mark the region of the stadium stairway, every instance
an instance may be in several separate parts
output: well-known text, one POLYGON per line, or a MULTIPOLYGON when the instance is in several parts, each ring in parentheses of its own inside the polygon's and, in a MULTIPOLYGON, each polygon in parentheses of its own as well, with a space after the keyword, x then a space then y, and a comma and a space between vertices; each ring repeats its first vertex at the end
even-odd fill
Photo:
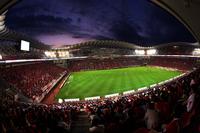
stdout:
POLYGON ((80 113, 74 121, 72 121, 71 128, 71 133, 89 133, 90 122, 89 121, 88 116, 86 112, 80 112, 80 113))

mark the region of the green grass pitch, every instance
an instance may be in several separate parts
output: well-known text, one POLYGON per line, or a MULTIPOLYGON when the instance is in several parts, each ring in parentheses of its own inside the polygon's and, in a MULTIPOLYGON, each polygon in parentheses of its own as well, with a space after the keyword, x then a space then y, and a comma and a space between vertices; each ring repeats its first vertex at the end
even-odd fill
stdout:
POLYGON ((179 75, 182 73, 180 71, 176 71, 168 70, 156 67, 144 66, 142 67, 133 67, 117 69, 104 70, 100 70, 86 71, 72 73, 66 82, 66 83, 61 89, 56 97, 56 99, 60 98, 65 99, 74 98, 78 98, 82 99, 86 97, 99 96, 104 96, 108 94, 119 93, 130 90, 136 90, 139 88, 152 85, 179 75))

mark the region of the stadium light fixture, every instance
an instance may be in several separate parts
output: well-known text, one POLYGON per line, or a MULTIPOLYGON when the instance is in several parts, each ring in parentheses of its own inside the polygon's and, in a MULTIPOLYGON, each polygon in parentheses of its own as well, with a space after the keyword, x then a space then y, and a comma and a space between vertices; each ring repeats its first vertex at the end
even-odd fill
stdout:
POLYGON ((135 53, 138 55, 144 55, 145 53, 145 51, 143 50, 137 50, 136 48, 135 53))
POLYGON ((150 49, 148 50, 147 51, 147 55, 154 55, 158 52, 157 51, 156 49, 150 49))
POLYGON ((58 51, 59 58, 60 57, 69 57, 69 52, 67 51, 58 51))
POLYGON ((2 60, 2 55, 0 53, 0 60, 2 60))
POLYGON ((56 56, 55 52, 51 51, 53 52, 47 51, 45 51, 44 53, 47 57, 51 58, 55 58, 56 56))
POLYGON ((200 48, 195 48, 192 53, 194 55, 200 55, 200 48))
POLYGON ((49 56, 49 52, 47 51, 46 51, 43 53, 47 56, 49 56))

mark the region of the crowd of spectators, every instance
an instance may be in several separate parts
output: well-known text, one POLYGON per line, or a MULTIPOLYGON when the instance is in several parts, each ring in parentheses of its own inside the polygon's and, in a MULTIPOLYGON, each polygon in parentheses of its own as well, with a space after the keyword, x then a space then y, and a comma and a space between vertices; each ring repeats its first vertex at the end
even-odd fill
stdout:
POLYGON ((148 65, 159 66, 173 68, 180 70, 184 70, 185 71, 190 70, 197 65, 197 58, 182 58, 166 57, 151 57, 150 59, 149 57, 148 64, 148 65))
POLYGON ((72 119, 75 115, 77 110, 76 107, 63 106, 59 105, 43 105, 23 103, 18 103, 11 100, 6 99, 5 101, 5 98, 3 102, 0 106, 0 132, 3 133, 57 133, 55 132, 62 133, 68 133, 70 130, 71 123, 72 119))
POLYGON ((187 58, 169 57, 119 57, 117 58, 93 59, 93 58, 70 60, 68 62, 68 67, 70 71, 74 71, 91 70, 109 69, 116 68, 127 67, 131 66, 148 65, 165 67, 172 68, 185 71, 190 70, 194 67, 199 65, 198 64, 197 58, 187 58))
POLYGON ((6 81, 15 88, 19 90, 21 92, 26 96, 33 99, 38 96, 42 96, 40 95, 45 91, 43 88, 54 80, 58 79, 66 70, 63 68, 62 68, 50 63, 35 63, 37 64, 20 65, 12 67, 6 68, 2 68, 0 72, 0 77, 6 81))
POLYGON ((97 59, 87 59, 77 60, 73 60, 68 62, 69 64, 69 69, 72 71, 90 70, 94 70, 107 69, 118 68, 131 66, 142 65, 143 61, 137 58, 122 57, 120 58, 113 58, 97 59))

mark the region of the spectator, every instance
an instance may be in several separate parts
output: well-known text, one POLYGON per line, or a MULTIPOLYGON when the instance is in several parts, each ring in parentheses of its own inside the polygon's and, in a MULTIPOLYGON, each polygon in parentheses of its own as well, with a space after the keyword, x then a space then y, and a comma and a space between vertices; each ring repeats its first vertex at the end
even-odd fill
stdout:
POLYGON ((157 129, 159 125, 159 115, 157 111, 156 111, 154 107, 154 103, 149 103, 147 106, 147 110, 145 114, 145 117, 144 118, 148 129, 157 129))
POLYGON ((163 132, 166 133, 180 133, 182 129, 181 117, 184 111, 184 107, 180 104, 176 105, 176 106, 174 110, 174 113, 173 120, 168 124, 164 127, 163 132))
POLYGON ((89 128, 89 132, 92 133, 104 133, 104 125, 100 124, 100 120, 98 118, 94 118, 92 122, 92 126, 89 128))

